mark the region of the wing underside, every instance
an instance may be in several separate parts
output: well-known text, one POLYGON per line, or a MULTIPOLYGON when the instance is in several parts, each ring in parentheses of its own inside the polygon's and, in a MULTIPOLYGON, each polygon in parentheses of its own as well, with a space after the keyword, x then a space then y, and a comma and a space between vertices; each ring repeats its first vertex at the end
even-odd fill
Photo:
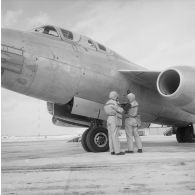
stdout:
POLYGON ((131 70, 119 70, 120 73, 128 77, 129 78, 131 78, 131 80, 139 84, 145 86, 143 87, 149 88, 153 90, 157 90, 156 82, 158 77, 160 73, 159 71, 150 71, 142 70, 144 71, 140 70, 139 71, 135 70, 137 71, 131 70))

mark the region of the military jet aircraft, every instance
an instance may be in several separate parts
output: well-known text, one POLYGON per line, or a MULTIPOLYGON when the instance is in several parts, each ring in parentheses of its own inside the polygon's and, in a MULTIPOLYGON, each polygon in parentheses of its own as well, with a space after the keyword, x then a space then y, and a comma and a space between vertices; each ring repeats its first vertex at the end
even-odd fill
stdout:
POLYGON ((193 125, 195 121, 195 67, 186 66, 174 67, 169 68, 161 72, 148 70, 125 59, 113 51, 101 44, 89 38, 55 26, 49 25, 45 25, 26 32, 10 29, 2 29, 1 57, 2 61, 1 73, 2 77, 1 83, 4 88, 32 97, 47 101, 47 106, 49 113, 53 116, 52 120, 54 124, 65 126, 70 125, 84 126, 88 129, 82 134, 82 145, 85 150, 91 152, 103 152, 108 150, 108 139, 106 125, 106 115, 103 109, 105 102, 107 101, 109 92, 113 90, 117 91, 120 95, 120 102, 125 103, 128 89, 135 94, 140 106, 139 110, 142 120, 145 124, 154 123, 171 126, 176 129, 176 137, 178 142, 194 142, 193 125))

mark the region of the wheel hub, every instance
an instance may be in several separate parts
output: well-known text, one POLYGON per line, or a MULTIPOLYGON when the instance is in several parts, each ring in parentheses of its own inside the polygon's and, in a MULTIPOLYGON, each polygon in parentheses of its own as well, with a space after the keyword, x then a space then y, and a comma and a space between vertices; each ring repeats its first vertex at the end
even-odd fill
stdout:
POLYGON ((100 132, 96 134, 94 138, 94 143, 99 147, 105 147, 108 141, 107 135, 105 133, 101 132, 100 132))

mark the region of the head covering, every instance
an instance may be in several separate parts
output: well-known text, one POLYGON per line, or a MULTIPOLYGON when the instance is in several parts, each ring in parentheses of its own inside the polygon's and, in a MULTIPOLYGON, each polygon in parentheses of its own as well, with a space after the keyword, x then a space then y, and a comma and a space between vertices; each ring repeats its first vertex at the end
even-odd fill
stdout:
POLYGON ((117 92, 115 91, 111 91, 109 94, 109 98, 115 100, 117 100, 119 96, 117 92))
POLYGON ((127 98, 131 104, 134 100, 135 102, 135 95, 133 93, 129 93, 127 96, 127 98))

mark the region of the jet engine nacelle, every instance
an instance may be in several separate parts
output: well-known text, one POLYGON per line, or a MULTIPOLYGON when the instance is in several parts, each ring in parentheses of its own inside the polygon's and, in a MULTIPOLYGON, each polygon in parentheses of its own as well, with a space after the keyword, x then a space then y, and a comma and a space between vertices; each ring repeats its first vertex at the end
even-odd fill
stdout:
POLYGON ((180 107, 184 110, 189 110, 187 111, 195 115, 195 82, 194 78, 195 76, 195 68, 191 67, 184 67, 180 66, 182 67, 176 67, 162 71, 157 80, 157 88, 160 94, 171 101, 176 105, 180 107))

